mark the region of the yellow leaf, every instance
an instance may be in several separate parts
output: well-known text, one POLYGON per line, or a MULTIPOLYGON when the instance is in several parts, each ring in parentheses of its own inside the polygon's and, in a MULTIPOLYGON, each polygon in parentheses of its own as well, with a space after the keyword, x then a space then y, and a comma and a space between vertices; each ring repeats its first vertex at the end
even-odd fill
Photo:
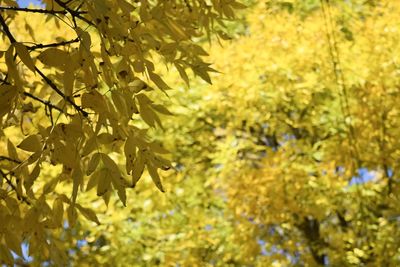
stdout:
POLYGON ((86 187, 86 191, 88 191, 95 187, 98 183, 98 179, 102 171, 100 170, 99 170, 95 172, 91 175, 86 187))
POLYGON ((189 79, 187 74, 185 70, 181 65, 177 64, 175 64, 175 66, 178 71, 180 76, 185 82, 188 87, 190 86, 189 79))
POLYGON ((11 159, 19 160, 18 155, 18 154, 15 147, 13 143, 8 139, 7 142, 7 146, 8 154, 11 159))
POLYGON ((109 133, 101 133, 101 134, 97 136, 97 139, 100 144, 109 144, 113 142, 114 140, 115 142, 115 137, 109 133))
POLYGON ((147 169, 154 183, 161 192, 165 192, 162 185, 161 180, 158 174, 157 169, 154 165, 148 163, 146 164, 147 168, 147 169))
POLYGON ((53 192, 57 185, 60 179, 58 178, 60 177, 55 177, 57 178, 52 179, 44 185, 43 190, 43 194, 50 194, 48 193, 53 192))
POLYGON ((53 210, 52 208, 53 214, 53 220, 56 225, 60 227, 62 226, 63 220, 63 212, 64 214, 63 202, 61 198, 57 198, 53 203, 53 210))
POLYGON ((27 31, 34 41, 36 41, 35 38, 35 33, 31 25, 29 25, 29 24, 26 20, 25 18, 25 30, 27 31))
POLYGON ((165 91, 171 89, 162 79, 159 75, 152 72, 149 72, 149 76, 152 81, 157 85, 157 87, 163 91, 165 91))
POLYGON ((247 6, 242 3, 234 1, 233 1, 229 3, 233 8, 238 9, 245 9, 249 7, 247 6))
POLYGON ((22 90, 23 85, 18 71, 14 60, 14 46, 10 46, 6 52, 5 55, 5 61, 7 68, 8 73, 9 75, 13 80, 16 87, 17 88, 20 90, 22 90))
POLYGON ((169 170, 172 166, 169 160, 163 158, 159 156, 155 156, 152 161, 153 163, 157 168, 161 168, 163 170, 169 170))
POLYGON ((143 62, 138 60, 135 60, 133 63, 133 67, 135 71, 136 72, 140 73, 145 71, 145 67, 143 62))
POLYGON ((9 265, 9 266, 13 266, 13 261, 14 263, 13 257, 11 253, 7 248, 7 247, 2 244, 0 244, 0 257, 1 261, 2 261, 9 265))
POLYGON ((169 19, 165 21, 171 31, 174 35, 174 37, 178 40, 187 39, 188 37, 188 35, 182 30, 183 26, 184 25, 179 25, 174 21, 171 19, 169 19))
POLYGON ((99 153, 95 153, 91 158, 88 164, 86 172, 86 175, 89 175, 94 172, 98 165, 100 160, 100 155, 99 153))
POLYGON ((111 96, 114 104, 121 116, 127 116, 128 112, 128 108, 126 102, 126 101, 121 93, 115 90, 112 90, 111 92, 111 96))
POLYGON ((82 150, 81 156, 86 156, 90 154, 96 147, 96 137, 90 137, 86 142, 82 150))
POLYGON ((64 88, 64 94, 67 96, 72 96, 74 84, 75 77, 74 74, 74 69, 72 68, 72 64, 66 64, 65 66, 65 70, 63 76, 63 81, 64 85, 63 90, 64 88))
POLYGON ((103 153, 101 153, 100 152, 102 161, 109 171, 113 176, 119 176, 120 172, 118 167, 116 163, 107 155, 103 153))
POLYGON ((21 142, 17 147, 26 151, 35 152, 37 152, 41 150, 41 144, 40 139, 38 135, 30 135, 21 142))
POLYGON ((154 110, 160 113, 167 115, 172 115, 174 114, 170 112, 165 106, 157 104, 153 104, 152 102, 151 106, 154 110))
POLYGON ((95 212, 92 210, 88 208, 85 208, 78 204, 76 204, 76 206, 82 215, 89 220, 96 223, 98 225, 100 225, 100 223, 95 212))
POLYGON ((135 10, 135 7, 126 1, 124 0, 118 0, 118 6, 120 6, 122 11, 126 12, 124 13, 131 15, 129 14, 135 10))
POLYGON ((169 151, 163 147, 158 143, 154 142, 150 142, 152 143, 149 143, 149 146, 151 150, 152 151, 156 153, 163 154, 167 154, 171 152, 169 151))
POLYGON ((148 125, 152 127, 155 127, 155 123, 156 119, 157 116, 155 112, 148 107, 150 106, 141 106, 140 109, 140 115, 145 123, 148 125))
POLYGON ((209 65, 200 65, 198 66, 193 66, 192 69, 195 74, 199 76, 205 81, 210 84, 212 84, 211 79, 208 73, 208 71, 210 71, 213 69, 206 67, 209 65))
POLYGON ((14 46, 18 55, 24 64, 33 72, 35 72, 35 65, 32 59, 26 46, 20 43, 13 43, 14 46))
POLYGON ((68 221, 68 223, 70 227, 74 227, 77 219, 77 213, 74 205, 71 204, 67 209, 68 221))
POLYGON ((111 191, 107 191, 103 196, 102 194, 102 197, 106 205, 107 206, 108 206, 110 199, 111 195, 111 191))
POLYGON ((141 154, 139 153, 134 163, 132 173, 132 187, 135 187, 137 182, 138 182, 142 175, 144 170, 144 160, 141 154))
POLYGON ((4 115, 11 111, 14 102, 18 92, 17 87, 9 85, 0 85, 0 118, 4 115))
POLYGON ((59 68, 64 68, 64 65, 70 62, 70 57, 68 53, 68 52, 55 48, 49 48, 42 52, 38 57, 39 60, 44 64, 48 66, 59 68))
POLYGON ((40 173, 41 168, 39 162, 35 165, 35 166, 31 173, 30 173, 28 177, 24 182, 24 186, 27 191, 31 188, 35 180, 36 180, 40 173))
POLYGON ((124 151, 126 159, 126 172, 129 174, 133 168, 134 161, 136 157, 136 147, 137 147, 133 137, 131 136, 130 136, 126 139, 124 147, 124 151))
POLYGON ((83 43, 84 49, 88 52, 90 52, 91 43, 91 39, 90 34, 86 31, 82 30, 82 29, 78 27, 77 26, 76 31, 80 39, 81 43, 82 45, 83 43))
POLYGON ((90 108, 95 111, 99 113, 103 113, 109 109, 107 109, 107 105, 106 103, 103 95, 102 95, 98 92, 93 90, 91 92, 83 94, 81 99, 83 108, 90 108))
POLYGON ((112 179, 110 171, 107 169, 103 169, 99 172, 98 176, 97 195, 100 196, 104 195, 107 191, 109 191, 111 184, 111 179, 112 179))
POLYGON ((122 202, 125 207, 126 207, 126 189, 124 188, 118 188, 117 191, 120 201, 122 202))
POLYGON ((148 97, 143 94, 140 94, 136 96, 139 103, 140 109, 140 115, 146 124, 147 124, 152 127, 155 127, 155 123, 157 123, 162 129, 162 125, 160 120, 157 114, 152 110, 150 105, 152 102, 148 97))
POLYGON ((9 231, 5 233, 5 239, 7 246, 17 254, 20 256, 22 256, 22 251, 21 247, 22 241, 20 237, 11 231, 9 231))
POLYGON ((72 202, 75 202, 77 197, 79 186, 82 184, 83 180, 83 174, 80 168, 78 167, 77 167, 73 169, 72 174, 73 185, 72 198, 72 202))

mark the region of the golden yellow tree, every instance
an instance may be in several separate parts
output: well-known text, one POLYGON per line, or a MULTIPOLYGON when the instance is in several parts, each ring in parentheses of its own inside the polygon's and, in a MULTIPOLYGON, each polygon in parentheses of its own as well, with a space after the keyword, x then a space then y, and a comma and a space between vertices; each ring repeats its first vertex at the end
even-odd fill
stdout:
POLYGON ((0 122, 1 129, 0 150, 0 218, 2 222, 1 231, 0 260, 10 265, 15 259, 10 250, 22 257, 20 245, 23 241, 29 243, 31 254, 41 258, 51 258, 52 263, 63 264, 65 250, 57 239, 55 229, 62 229, 66 211, 69 227, 75 226, 78 213, 99 224, 95 211, 79 204, 78 197, 80 191, 96 190, 98 196, 108 203, 114 191, 122 203, 126 204, 126 189, 135 187, 145 168, 160 191, 164 191, 158 171, 172 167, 163 155, 168 151, 147 136, 148 127, 162 127, 161 115, 170 115, 169 110, 150 98, 150 92, 156 90, 155 96, 167 95, 170 88, 159 74, 161 65, 176 69, 184 81, 189 84, 188 70, 210 83, 209 72, 214 70, 202 59, 207 53, 193 40, 209 38, 214 34, 224 35, 224 21, 233 19, 236 9, 244 7, 236 1, 205 1, 201 0, 147 1, 106 0, 86 1, 44 0, 41 7, 20 8, 15 0, 1 0, 0 5, 0 122), (126 163, 122 166, 118 163, 122 160, 126 163))
POLYGON ((174 91, 173 99, 180 104, 169 108, 179 116, 165 120, 164 143, 171 148, 173 160, 181 170, 173 186, 166 198, 155 195, 141 182, 132 214, 119 214, 118 219, 110 221, 103 231, 87 237, 88 243, 75 251, 85 250, 87 254, 75 256, 88 261, 88 266, 97 259, 122 267, 126 260, 133 265, 194 266, 399 266, 399 240, 398 176, 399 130, 397 117, 399 96, 398 59, 399 24, 395 18, 400 13, 398 3, 391 1, 370 2, 350 1, 333 3, 312 1, 269 1, 267 7, 262 2, 248 13, 246 26, 237 39, 210 49, 211 59, 222 73, 213 76, 213 85, 195 84, 192 89, 174 91))
MULTIPOLYGON (((258 239, 267 256, 260 264, 283 266, 397 266, 399 262, 399 240, 393 237, 399 235, 399 182, 398 178, 399 128, 398 114, 399 88, 398 64, 399 56, 399 24, 396 18, 400 11, 398 3, 394 1, 350 1, 346 2, 318 1, 304 13, 304 1, 269 1, 268 10, 261 4, 249 18, 250 35, 216 53, 217 58, 232 57, 241 63, 233 64, 218 60, 217 68, 236 75, 227 75, 215 80, 216 88, 209 94, 205 110, 216 110, 213 117, 219 144, 213 161, 221 166, 220 176, 225 177, 220 184, 227 194, 228 203, 236 215, 237 227, 244 234, 234 237, 240 244, 250 244, 258 239), (245 49, 249 53, 239 53, 245 49)), ((259 258, 260 251, 251 245, 243 249, 240 258, 259 258)))

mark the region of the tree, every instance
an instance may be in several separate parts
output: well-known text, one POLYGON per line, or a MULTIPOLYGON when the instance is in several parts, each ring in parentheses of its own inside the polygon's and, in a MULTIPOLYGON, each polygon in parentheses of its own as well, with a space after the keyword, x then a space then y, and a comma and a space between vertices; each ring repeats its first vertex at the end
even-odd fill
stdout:
POLYGON ((109 227, 98 234, 96 240, 91 236, 84 248, 92 253, 76 256, 89 260, 100 259, 122 267, 127 254, 130 263, 138 265, 187 266, 392 266, 399 266, 399 221, 398 140, 399 88, 398 83, 399 25, 396 19, 400 6, 396 1, 380 1, 375 6, 373 1, 348 1, 331 4, 315 1, 311 9, 304 5, 304 1, 294 1, 291 7, 287 1, 271 1, 268 10, 262 2, 247 14, 247 26, 238 39, 210 49, 211 59, 222 74, 213 76, 213 87, 198 83, 191 89, 174 92, 173 98, 178 104, 167 107, 180 116, 165 120, 164 143, 172 150, 172 161, 176 162, 181 170, 167 199, 151 194, 143 182, 136 198, 135 211, 110 222, 109 227), (101 246, 98 240, 106 240, 101 246))
POLYGON ((220 186, 226 194, 226 199, 235 215, 236 226, 243 234, 243 253, 240 258, 260 258, 258 249, 246 249, 246 244, 252 247, 250 240, 258 240, 267 256, 263 264, 282 266, 399 266, 399 240, 393 237, 399 234, 399 209, 398 150, 399 121, 397 117, 399 96, 398 57, 399 26, 394 18, 399 14, 399 4, 392 1, 353 1, 333 3, 322 1, 305 14, 302 1, 293 1, 292 6, 271 5, 267 12, 261 4, 249 17, 251 35, 216 53, 217 68, 226 73, 236 73, 215 80, 216 89, 208 94, 206 110, 212 110, 211 123, 218 134, 217 149, 213 153, 213 163, 219 166, 220 186), (219 59, 233 54, 237 64, 224 64, 219 59), (255 52, 242 54, 243 50, 255 52))
MULTIPOLYGON (((175 116, 160 116, 164 131, 159 126, 147 131, 152 138, 145 141, 162 140, 162 148, 154 144, 151 149, 168 149, 172 154, 165 154, 176 169, 160 173, 167 195, 154 190, 151 180, 142 179, 133 190, 127 190, 126 209, 115 193, 102 195, 108 202, 108 207, 104 206, 94 190, 78 194, 75 205, 77 213, 102 223, 95 228, 91 220, 76 220, 73 226, 62 216, 63 227, 47 228, 61 209, 68 215, 73 184, 69 175, 58 176, 63 169, 43 162, 40 175, 31 187, 36 197, 26 196, 41 208, 40 226, 47 240, 40 250, 36 248, 34 233, 28 232, 24 241, 37 251, 29 262, 33 265, 78 262, 80 266, 177 266, 382 266, 399 266, 399 200, 398 196, 399 148, 399 80, 398 76, 399 34, 398 16, 400 7, 397 1, 294 1, 272 0, 258 3, 246 13, 246 23, 228 30, 236 33, 237 39, 222 41, 223 47, 203 47, 220 74, 212 74, 213 85, 195 81, 191 73, 187 74, 192 86, 186 89, 181 72, 158 68, 166 61, 154 51, 148 55, 162 80, 178 89, 168 91, 169 99, 160 90, 142 91, 155 104, 168 108, 175 116), (41 200, 42 188, 46 192, 41 200)), ((1 255, 7 255, 8 248, 18 249, 20 229, 27 229, 35 210, 15 199, 16 194, 3 178, 7 197, 1 200, 3 221, 12 221, 2 228, 1 255)), ((30 120, 23 120, 22 127, 6 128, 4 132, 16 146, 24 139, 20 131, 28 132, 32 129, 30 120)), ((119 146, 117 142, 109 142, 104 134, 99 142, 103 152, 119 165, 124 156, 108 152, 119 146)), ((32 125, 44 121, 51 125, 45 111, 38 108, 32 125)), ((6 173, 15 165, 4 159, 0 165, 6 173)), ((63 71, 46 69, 48 75, 55 80, 63 71)), ((99 87, 106 102, 110 101, 108 87, 99 87)), ((32 74, 30 79, 35 85, 43 83, 40 76, 32 74)), ((15 36, 25 28, 11 25, 10 30, 15 36)), ((144 125, 138 114, 133 125, 141 129, 144 125)), ((75 126, 61 115, 57 122, 75 126)), ((13 23, 24 23, 24 16, 17 15, 13 23)), ((89 30, 93 45, 91 51, 95 51, 95 34, 89 30)), ((84 175, 84 183, 91 181, 93 188, 98 184, 84 175)), ((31 100, 33 108, 41 107, 42 103, 31 100)), ((67 103, 69 113, 80 113, 67 103)), ((36 32, 35 38, 51 38, 36 32)), ((57 95, 47 99, 56 105, 57 95)), ((5 156, 10 158, 8 151, 0 146, 5 156)), ((32 29, 39 28, 31 18, 32 29)), ((31 174, 35 164, 27 166, 31 174)), ((16 148, 18 155, 22 157, 22 150, 16 148)), ((74 131, 69 131, 67 136, 73 137, 74 131)), ((91 159, 82 162, 84 168, 91 159)))
POLYGON ((58 236, 63 227, 74 227, 79 213, 99 225, 96 211, 82 205, 78 198, 82 192, 95 189, 98 197, 102 197, 107 205, 115 191, 122 203, 126 205, 126 189, 135 187, 145 168, 159 190, 164 191, 158 170, 171 168, 170 161, 162 155, 169 152, 148 136, 148 127, 162 127, 163 116, 172 114, 157 100, 168 94, 169 87, 160 75, 160 64, 175 69, 184 81, 189 85, 188 70, 210 83, 209 72, 215 71, 203 59, 207 54, 193 39, 210 39, 213 33, 225 38, 224 21, 235 19, 235 10, 245 7, 237 1, 176 0, 172 1, 110 1, 106 0, 80 1, 44 0, 42 7, 20 8, 15 0, 1 0, 0 5, 1 44, 0 49, 0 124, 1 128, 0 151, 0 219, 4 222, 1 227, 0 260, 11 265, 17 257, 12 255, 11 251, 22 257, 21 243, 25 242, 29 248, 29 253, 39 260, 47 260, 53 264, 62 265, 66 258, 66 249, 58 236), (123 158, 125 162, 124 166, 119 165, 123 158), (67 213, 67 225, 63 220, 67 213))

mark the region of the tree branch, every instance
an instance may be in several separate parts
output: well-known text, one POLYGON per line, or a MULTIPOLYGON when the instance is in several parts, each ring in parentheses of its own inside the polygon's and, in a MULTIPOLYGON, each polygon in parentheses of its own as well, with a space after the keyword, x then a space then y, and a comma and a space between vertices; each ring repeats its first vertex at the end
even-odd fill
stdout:
POLYGON ((86 18, 80 15, 83 13, 79 11, 76 11, 68 7, 68 5, 60 0, 54 0, 56 3, 70 13, 73 17, 73 18, 75 17, 83 21, 92 26, 96 26, 95 24, 86 18))
POLYGON ((4 84, 10 85, 10 84, 7 80, 6 81, 7 77, 6 75, 5 79, 1 78, 0 77, 0 81, 3 85, 4 84))
POLYGON ((81 107, 72 101, 70 97, 66 96, 54 83, 51 79, 50 79, 40 70, 35 66, 35 72, 36 70, 39 74, 54 91, 59 95, 66 101, 69 103, 79 112, 86 118, 88 117, 88 113, 81 108, 83 107, 81 107))
POLYGON ((0 13, 0 24, 2 25, 3 29, 3 30, 9 39, 11 43, 15 43, 16 41, 16 40, 10 31, 8 26, 2 15, 0 13))
MULTIPOLYGON (((0 6, 0 10, 7 10, 21 12, 40 13, 54 15, 59 14, 66 15, 68 12, 64 10, 63 11, 59 11, 40 9, 22 8, 18 7, 0 6)), ((78 12, 81 13, 83 12, 78 12)))
POLYGON ((16 163, 20 164, 21 162, 21 161, 10 158, 6 156, 0 156, 0 161, 5 161, 3 160, 16 163))
MULTIPOLYGON (((79 112, 86 118, 88 117, 88 113, 75 103, 73 102, 71 98, 67 96, 56 86, 52 80, 47 77, 44 73, 35 66, 35 71, 39 73, 39 74, 52 89, 66 101, 69 103, 79 112)), ((9 39, 11 43, 13 43, 17 42, 16 40, 10 31, 9 28, 1 14, 0 15, 0 25, 2 25, 4 31, 9 39)))
POLYGON ((70 44, 79 42, 79 38, 77 38, 67 41, 60 42, 47 44, 38 44, 31 46, 27 46, 28 50, 33 50, 46 48, 53 47, 64 46, 70 44))
POLYGON ((12 183, 12 182, 2 170, 0 168, 0 175, 5 179, 7 183, 11 188, 15 193, 16 191, 17 198, 22 201, 29 205, 31 205, 31 203, 26 196, 20 195, 20 193, 18 191, 17 186, 12 183))
MULTIPOLYGON (((57 106, 56 106, 49 101, 44 100, 35 96, 28 92, 24 92, 23 94, 28 97, 33 99, 39 102, 40 102, 46 106, 52 109, 54 109, 68 116, 73 116, 73 115, 66 112, 57 106)), ((0 158, 1 160, 1 155, 0 158)))

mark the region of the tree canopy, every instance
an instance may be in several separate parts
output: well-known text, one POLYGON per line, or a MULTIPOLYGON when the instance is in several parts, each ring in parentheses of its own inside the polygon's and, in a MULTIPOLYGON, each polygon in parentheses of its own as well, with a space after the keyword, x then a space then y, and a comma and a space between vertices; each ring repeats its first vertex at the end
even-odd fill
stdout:
POLYGON ((399 235, 399 108, 400 2, 388 0, 380 1, 279 0, 257 1, 120 1, 45 1, 39 14, 16 6, 14 1, 3 1, 0 15, 3 19, 0 65, 1 75, 0 111, 2 135, 0 140, 1 208, 0 259, 7 264, 16 263, 38 265, 127 266, 395 266, 400 265, 399 235), (47 24, 48 31, 37 30, 47 24))
POLYGON ((44 0, 41 7, 19 7, 17 1, 1 0, 0 5, 1 42, 0 47, 0 118, 1 201, 0 205, 2 225, 0 255, 3 262, 10 264, 14 261, 10 249, 22 258, 20 244, 24 241, 28 242, 30 254, 49 259, 61 265, 62 259, 56 229, 64 228, 64 210, 67 215, 69 228, 75 225, 78 213, 99 224, 95 211, 89 207, 82 206, 78 198, 80 191, 94 190, 107 204, 115 191, 122 204, 126 205, 126 190, 134 187, 146 168, 158 190, 164 191, 159 174, 159 169, 168 170, 171 166, 170 161, 161 155, 168 151, 147 135, 148 127, 162 127, 161 116, 172 114, 157 100, 163 94, 168 96, 169 87, 159 73, 162 66, 176 69, 184 81, 189 85, 188 70, 210 83, 209 72, 214 71, 203 58, 208 53, 194 40, 209 39, 215 34, 224 36, 224 21, 233 20, 236 9, 245 7, 236 1, 147 1, 106 0, 84 1, 44 0))

